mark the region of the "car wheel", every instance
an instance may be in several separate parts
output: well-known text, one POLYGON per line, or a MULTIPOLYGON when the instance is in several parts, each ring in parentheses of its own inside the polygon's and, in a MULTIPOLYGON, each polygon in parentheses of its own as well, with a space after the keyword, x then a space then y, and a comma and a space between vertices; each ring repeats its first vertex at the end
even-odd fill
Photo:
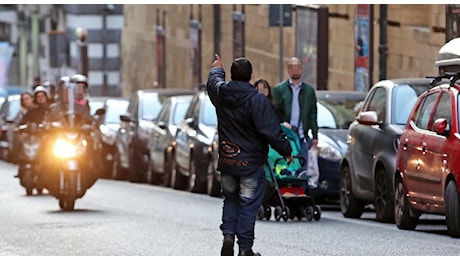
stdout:
MULTIPOLYGON (((196 162, 192 159, 191 160, 189 163, 189 171, 188 188, 187 190, 194 193, 205 193, 205 189, 204 184, 200 180, 198 176, 197 171, 196 162)), ((193 155, 191 155, 191 159, 192 157, 193 159, 193 155)))
POLYGON ((395 209, 394 205, 393 196, 390 195, 390 186, 387 182, 386 173, 384 168, 378 168, 376 172, 375 181, 375 192, 374 196, 375 196, 374 202, 376 215, 376 219, 380 222, 390 223, 394 221, 394 209, 395 209))
POLYGON ((220 189, 220 183, 217 179, 216 172, 215 173, 216 170, 212 161, 211 159, 208 163, 207 178, 207 194, 212 197, 219 197, 221 196, 220 189))
POLYGON ((124 180, 126 177, 126 170, 122 168, 120 161, 120 156, 116 151, 114 154, 112 169, 112 179, 119 180, 124 180))
POLYGON ((418 223, 419 217, 410 217, 410 210, 408 200, 404 188, 402 181, 399 177, 395 181, 395 202, 394 200, 395 223, 399 229, 408 230, 414 230, 418 223))
POLYGON ((353 218, 360 218, 364 211, 364 204, 359 201, 354 196, 352 190, 351 178, 349 166, 346 165, 341 168, 341 176, 340 199, 340 205, 341 211, 344 217, 353 218))
POLYGON ((160 176, 155 169, 155 166, 154 161, 152 161, 149 157, 148 164, 148 169, 147 174, 149 177, 149 183, 153 185, 157 185, 160 184, 160 176))
POLYGON ((165 152, 164 159, 164 164, 163 169, 164 167, 164 172, 162 176, 160 176, 160 185, 166 187, 170 187, 171 185, 171 174, 172 170, 171 166, 172 162, 172 157, 170 152, 165 152))
POLYGON ((175 158, 173 158, 171 162, 172 162, 171 167, 172 167, 171 178, 171 184, 172 188, 180 190, 185 190, 187 182, 186 184, 186 181, 185 176, 183 176, 180 172, 176 163, 175 158))
POLYGON ((450 181, 447 186, 446 191, 445 197, 446 205, 446 221, 448 233, 451 237, 460 237, 460 206, 458 192, 455 181, 450 181))

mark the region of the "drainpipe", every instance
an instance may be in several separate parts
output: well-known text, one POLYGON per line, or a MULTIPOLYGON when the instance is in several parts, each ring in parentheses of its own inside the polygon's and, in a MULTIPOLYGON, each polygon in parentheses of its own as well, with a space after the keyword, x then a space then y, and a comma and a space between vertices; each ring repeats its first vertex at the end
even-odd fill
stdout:
POLYGON ((210 60, 214 60, 214 54, 216 54, 216 53, 220 55, 220 47, 221 23, 220 19, 221 13, 221 11, 220 4, 215 4, 214 6, 213 4, 214 10, 214 52, 212 55, 212 59, 210 60))
POLYGON ((380 37, 379 54, 379 80, 382 80, 387 78, 387 53, 388 49, 387 44, 387 5, 385 4, 381 4, 379 10, 380 8, 380 34, 379 39, 380 37))

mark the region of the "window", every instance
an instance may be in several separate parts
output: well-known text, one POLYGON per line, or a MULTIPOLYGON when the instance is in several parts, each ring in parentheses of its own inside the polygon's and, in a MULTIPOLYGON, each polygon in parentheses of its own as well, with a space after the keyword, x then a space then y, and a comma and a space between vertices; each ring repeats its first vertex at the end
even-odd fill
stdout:
POLYGON ((371 98, 369 102, 369 104, 367 108, 367 111, 374 111, 377 113, 378 117, 378 121, 383 122, 385 118, 386 104, 386 99, 387 101, 386 94, 386 90, 382 87, 377 87, 374 92, 374 94, 371 98))
POLYGON ((439 93, 433 93, 428 95, 427 95, 422 102, 422 103, 418 108, 415 115, 414 121, 416 126, 421 129, 428 129, 428 125, 431 113, 435 104, 438 94, 439 93))
MULTIPOLYGON (((440 118, 443 118, 447 120, 448 126, 450 126, 451 122, 451 105, 449 93, 443 92, 434 113, 431 125, 431 129, 433 132, 433 128, 432 128, 434 121, 440 118)), ((448 130, 450 129, 445 129, 448 130)))

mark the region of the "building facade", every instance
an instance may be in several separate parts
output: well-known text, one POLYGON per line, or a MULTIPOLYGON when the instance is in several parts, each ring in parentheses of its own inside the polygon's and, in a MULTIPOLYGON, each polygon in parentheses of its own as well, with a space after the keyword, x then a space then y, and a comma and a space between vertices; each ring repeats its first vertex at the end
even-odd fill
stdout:
MULTIPOLYGON (((164 78, 164 87, 196 88, 198 77, 203 83, 207 78, 207 74, 215 52, 220 53, 227 72, 236 53, 243 54, 252 61, 254 67, 253 81, 265 77, 273 86, 282 79, 287 79, 286 63, 290 57, 298 55, 300 35, 309 40, 326 31, 327 41, 317 45, 318 49, 327 49, 327 57, 317 60, 327 64, 327 68, 322 77, 328 90, 355 90, 356 72, 356 30, 359 18, 358 5, 348 4, 309 6, 292 5, 292 26, 270 26, 270 4, 181 5, 166 5, 124 5, 125 24, 122 37, 123 77, 123 95, 129 95, 133 90, 141 88, 152 88, 159 78, 164 78), (316 24, 307 23, 305 19, 310 19, 305 12, 305 8, 310 9, 320 8, 327 11, 327 20, 315 20, 322 31, 308 28, 316 24), (157 64, 165 68, 165 76, 161 76, 157 64), (158 36, 156 28, 161 27, 164 38, 158 36), (199 22, 199 33, 190 25, 199 22), (195 59, 197 49, 199 50, 199 59, 195 59), (198 70, 195 63, 201 60, 198 70), (199 48, 196 47, 198 34, 199 48)), ((423 77, 437 73, 434 65, 439 49, 446 41, 446 5, 376 5, 372 5, 372 15, 368 23, 372 30, 369 35, 369 56, 373 57, 369 62, 368 87, 379 80, 382 70, 386 78, 411 77, 423 77), (386 44, 381 44, 382 34, 380 23, 385 18, 385 30, 386 44), (384 6, 386 17, 380 17, 384 6), (380 65, 383 58, 386 63, 383 69, 380 65)), ((316 88, 316 82, 309 82, 316 88)))

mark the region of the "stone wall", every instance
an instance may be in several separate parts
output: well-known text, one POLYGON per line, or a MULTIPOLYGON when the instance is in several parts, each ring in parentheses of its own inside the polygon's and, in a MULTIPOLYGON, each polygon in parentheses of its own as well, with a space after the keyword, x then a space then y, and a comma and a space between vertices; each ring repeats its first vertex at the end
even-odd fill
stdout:
MULTIPOLYGON (((123 82, 123 95, 128 96, 134 89, 152 88, 153 82, 157 80, 155 27, 157 16, 157 9, 166 12, 165 24, 166 30, 166 88, 175 87, 192 89, 197 87, 192 83, 190 52, 189 21, 191 16, 198 20, 198 5, 124 5, 125 25, 122 36, 123 82)), ((439 49, 445 42, 445 5, 388 5, 388 35, 387 78, 408 77, 423 77, 437 73, 434 64, 439 49)), ((279 27, 268 27, 269 6, 264 4, 246 4, 244 8, 245 18, 245 56, 249 58, 254 65, 253 80, 264 77, 274 86, 279 80, 280 74, 279 27)), ((329 53, 328 90, 353 90, 354 82, 354 22, 356 5, 338 5, 329 5, 329 53)), ((206 81, 214 50, 214 22, 213 5, 201 5, 202 25, 202 51, 201 78, 206 81)), ((232 11, 242 11, 242 4, 234 5, 221 5, 221 30, 220 53, 227 72, 233 59, 232 35, 232 11)), ((295 54, 295 25, 283 28, 283 63, 295 54)), ((379 71, 379 54, 378 50, 379 38, 379 5, 374 5, 374 57, 373 82, 378 81, 379 71)), ((295 9, 292 16, 295 24, 295 9)), ((288 72, 283 71, 285 79, 288 72)), ((227 73, 227 79, 231 76, 227 73)))

